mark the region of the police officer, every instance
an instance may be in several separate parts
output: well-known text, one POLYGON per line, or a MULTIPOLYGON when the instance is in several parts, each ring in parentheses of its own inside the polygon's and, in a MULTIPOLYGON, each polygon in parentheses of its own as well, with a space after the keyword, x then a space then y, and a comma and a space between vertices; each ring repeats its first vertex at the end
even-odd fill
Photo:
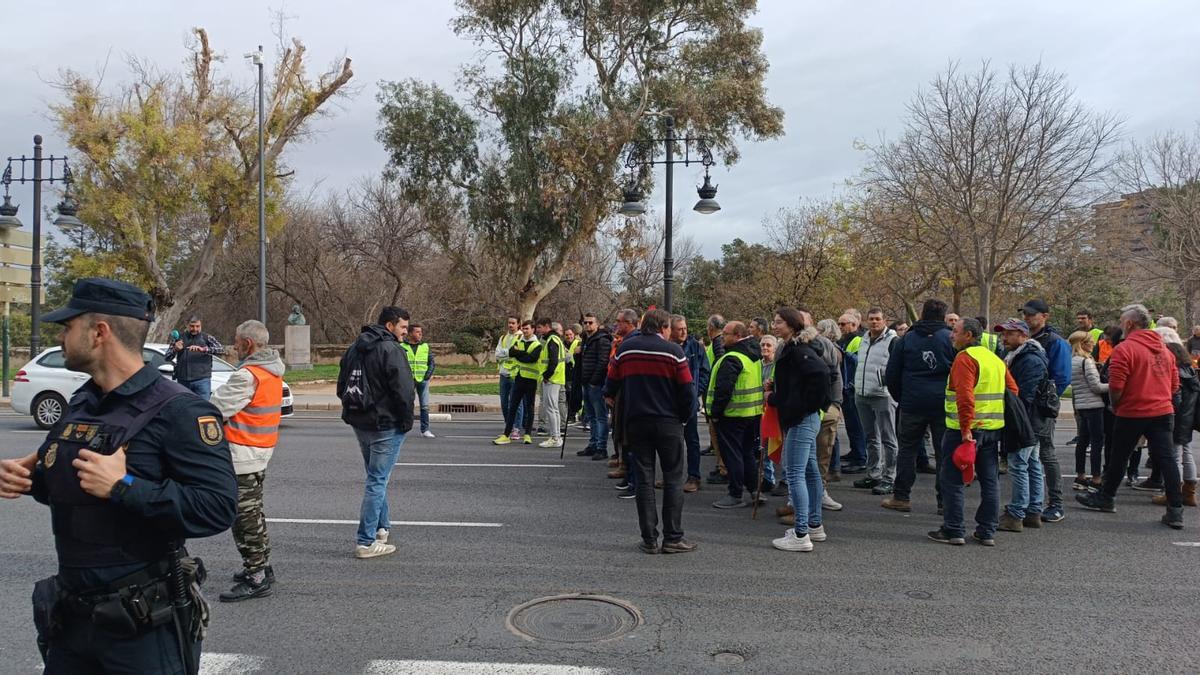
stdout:
POLYGON ((142 350, 153 313, 152 299, 140 289, 122 282, 95 278, 78 280, 68 305, 41 318, 64 326, 61 340, 67 368, 92 376, 72 397, 68 409, 35 454, 0 462, 0 497, 12 499, 27 494, 50 507, 58 561, 58 574, 35 584, 34 615, 47 673, 134 672, 143 673, 198 672, 201 632, 208 616, 198 589, 203 579, 202 565, 181 549, 184 538, 212 536, 230 528, 236 514, 237 485, 218 410, 143 362, 142 350))

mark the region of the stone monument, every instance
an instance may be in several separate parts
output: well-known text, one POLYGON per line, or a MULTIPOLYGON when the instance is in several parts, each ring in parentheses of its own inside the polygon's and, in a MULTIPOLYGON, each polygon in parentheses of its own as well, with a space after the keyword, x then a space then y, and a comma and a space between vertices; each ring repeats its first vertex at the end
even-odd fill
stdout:
POLYGON ((287 317, 288 324, 285 328, 284 361, 288 370, 312 370, 310 329, 298 303, 292 307, 292 313, 287 317))

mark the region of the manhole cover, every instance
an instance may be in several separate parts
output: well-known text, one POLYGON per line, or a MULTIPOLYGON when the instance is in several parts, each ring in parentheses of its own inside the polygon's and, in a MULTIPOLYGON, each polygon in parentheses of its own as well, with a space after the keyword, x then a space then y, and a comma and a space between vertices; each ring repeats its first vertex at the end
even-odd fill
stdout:
POLYGON ((565 643, 583 643, 609 640, 625 634, 641 625, 642 617, 636 608, 629 604, 611 597, 596 595, 570 594, 536 599, 518 606, 511 611, 507 619, 507 627, 517 635, 526 639, 565 643))
POLYGON ((724 665, 734 665, 744 663, 745 659, 742 655, 732 652, 717 652, 713 658, 716 663, 724 665))

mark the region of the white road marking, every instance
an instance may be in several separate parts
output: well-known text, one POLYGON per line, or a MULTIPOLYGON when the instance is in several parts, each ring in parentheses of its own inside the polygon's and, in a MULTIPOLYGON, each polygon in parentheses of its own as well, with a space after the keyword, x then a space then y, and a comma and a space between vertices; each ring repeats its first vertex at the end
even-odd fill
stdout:
POLYGON ((40 434, 44 435, 48 433, 48 431, 38 430, 21 430, 9 430, 9 433, 37 434, 40 434))
POLYGON ((495 468, 565 468, 565 464, 516 464, 494 463, 430 463, 408 462, 396 463, 396 466, 413 466, 436 467, 472 467, 495 468))
POLYGON ((1190 547, 1200 547, 1200 542, 1172 542, 1175 546, 1190 547))
POLYGON ((229 653, 202 653, 199 671, 200 675, 241 675, 261 672, 264 666, 266 658, 259 656, 229 653))
POLYGON ((502 663, 417 660, 374 660, 369 663, 364 673, 370 675, 500 675, 606 675, 612 671, 605 669, 563 665, 502 663))
MULTIPOLYGON (((481 522, 450 522, 428 521, 392 521, 393 526, 454 527, 483 528, 496 528, 503 527, 503 523, 481 522)), ((321 519, 277 518, 267 518, 267 522, 276 523, 307 524, 359 525, 359 520, 321 519)))

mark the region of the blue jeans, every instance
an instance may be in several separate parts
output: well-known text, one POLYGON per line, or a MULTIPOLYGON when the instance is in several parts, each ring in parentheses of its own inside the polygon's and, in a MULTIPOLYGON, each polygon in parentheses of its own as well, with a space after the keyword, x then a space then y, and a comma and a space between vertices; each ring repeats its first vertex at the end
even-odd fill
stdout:
POLYGON ((415 388, 419 404, 419 411, 420 431, 424 432, 429 430, 429 381, 415 382, 415 388))
POLYGON ((700 457, 701 450, 698 432, 698 409, 692 413, 683 430, 686 448, 687 478, 699 480, 701 478, 700 457))
POLYGON ((395 429, 383 430, 368 430, 354 429, 362 453, 366 475, 364 493, 360 513, 360 522, 357 534, 357 544, 368 547, 374 540, 378 529, 390 529, 389 513, 387 498, 387 485, 399 455, 406 434, 395 429))
POLYGON ((1040 515, 1042 511, 1042 497, 1044 485, 1043 469, 1039 457, 1039 447, 1035 445, 1013 452, 1007 453, 1009 474, 1012 486, 1012 495, 1011 502, 1006 508, 1007 513, 1014 518, 1022 519, 1028 515, 1040 515))
POLYGON ((590 432, 589 445, 597 450, 601 450, 607 453, 609 430, 609 420, 607 407, 603 395, 603 386, 597 385, 586 385, 585 390, 585 402, 592 420, 590 432))
POLYGON ((762 464, 763 481, 774 484, 776 481, 775 464, 767 456, 767 449, 763 447, 760 451, 762 464))
MULTIPOLYGON (((522 423, 518 423, 510 419, 511 413, 509 409, 509 405, 515 381, 513 377, 500 375, 500 398, 502 411, 506 426, 512 426, 516 428, 525 428, 522 423)), ((527 426, 528 423, 528 412, 522 404, 517 413, 527 426)))
MULTIPOLYGON (((981 502, 976 512, 977 531, 983 538, 993 538, 999 523, 1000 499, 998 465, 998 446, 1002 431, 975 429, 973 433, 977 448, 975 467, 975 476, 979 483, 981 492, 981 502)), ((948 428, 943 437, 942 453, 939 474, 944 510, 942 530, 952 537, 965 537, 964 512, 965 504, 963 474, 955 465, 953 459, 954 451, 961 442, 961 431, 948 428)))
POLYGON ((808 529, 822 526, 822 514, 823 483, 816 458, 816 440, 820 425, 819 413, 811 413, 799 423, 786 429, 783 446, 783 468, 788 481, 789 494, 795 513, 795 532, 798 537, 806 536, 808 529))
POLYGON ((202 379, 187 381, 180 381, 179 383, 200 397, 207 401, 211 398, 211 378, 202 379))
POLYGON ((848 453, 855 463, 861 466, 867 465, 866 436, 859 417, 855 401, 853 389, 843 390, 843 399, 844 403, 842 407, 843 418, 850 447, 848 453))

